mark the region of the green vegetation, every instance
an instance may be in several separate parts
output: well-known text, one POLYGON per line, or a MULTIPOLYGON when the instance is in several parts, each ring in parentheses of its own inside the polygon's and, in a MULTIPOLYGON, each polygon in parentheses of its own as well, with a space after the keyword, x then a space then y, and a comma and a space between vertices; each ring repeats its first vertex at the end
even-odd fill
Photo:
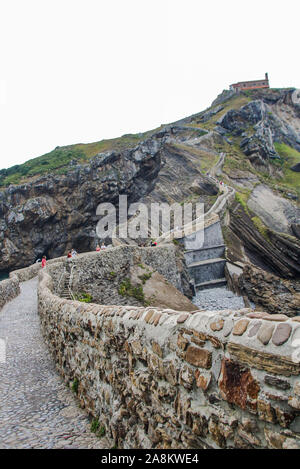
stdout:
POLYGON ((0 186, 7 186, 10 184, 17 184, 32 177, 50 172, 54 172, 58 170, 62 173, 63 167, 65 168, 73 160, 80 162, 85 161, 86 157, 83 151, 75 149, 58 148, 49 153, 30 160, 23 164, 14 166, 10 168, 0 170, 0 186))
POLYGON ((256 228, 263 237, 269 242, 270 242, 269 236, 268 233, 268 229, 261 220, 258 216, 254 216, 256 217, 252 217, 251 219, 256 228))
POLYGON ((96 433, 98 430, 100 426, 99 420, 98 418, 94 418, 91 423, 91 431, 92 433, 96 433))
MULTIPOLYGON (((224 104, 224 108, 214 115, 206 122, 197 124, 197 122, 192 122, 188 125, 195 126, 199 126, 207 130, 212 130, 215 126, 217 121, 227 112, 232 109, 239 109, 243 106, 247 104, 251 99, 251 95, 246 95, 242 93, 236 95, 231 98, 224 104)), ((216 106, 207 109, 206 112, 213 110, 216 106)))
POLYGON ((121 296, 125 296, 132 297, 136 299, 144 304, 145 300, 143 289, 142 285, 133 286, 128 278, 125 278, 121 283, 119 287, 118 292, 121 296))
MULTIPOLYGON (((286 187, 296 190, 300 195, 300 173, 291 170, 290 167, 300 162, 300 152, 283 143, 274 142, 276 143, 274 145, 277 152, 282 159, 280 165, 284 175, 280 182, 283 185, 288 186, 286 187)), ((274 160, 274 161, 276 165, 276 160, 274 160)))
POLYGON ((75 299, 78 301, 86 303, 91 303, 93 300, 93 296, 92 298, 91 294, 84 292, 80 292, 82 293, 75 294, 75 299))
POLYGON ((74 149, 83 151, 87 158, 91 158, 97 154, 102 152, 114 150, 119 151, 136 146, 139 143, 152 135, 157 129, 156 129, 142 133, 132 134, 126 134, 122 136, 113 139, 103 140, 97 142, 85 144, 76 144, 69 147, 74 149))
POLYGON ((77 378, 76 377, 73 381, 71 388, 73 392, 77 395, 78 394, 78 390, 79 382, 77 378))
POLYGON ((110 274, 109 275, 111 279, 115 278, 117 276, 116 272, 112 271, 108 273, 110 274))
POLYGON ((63 147, 59 147, 48 153, 38 157, 29 160, 23 164, 19 165, 15 165, 9 168, 0 170, 0 187, 6 187, 12 184, 19 184, 29 180, 34 177, 40 176, 50 172, 61 175, 66 174, 69 170, 69 163, 73 160, 79 163, 83 163, 99 153, 113 150, 120 151, 128 148, 132 148, 145 139, 151 136, 157 129, 143 133, 133 134, 126 134, 121 137, 87 144, 77 144, 63 147))
POLYGON ((249 215, 249 211, 248 208, 247 203, 250 193, 250 191, 246 191, 242 192, 236 192, 235 195, 235 199, 243 208, 245 212, 249 215))
POLYGON ((143 275, 138 277, 142 282, 143 284, 147 283, 145 282, 150 279, 152 275, 152 272, 148 272, 150 273, 144 274, 143 275))
POLYGON ((100 438, 102 437, 106 434, 106 430, 104 426, 103 425, 101 426, 98 418, 94 418, 91 423, 91 432, 96 434, 96 436, 100 438))
POLYGON ((105 436, 106 432, 106 430, 104 426, 101 426, 99 429, 98 433, 97 434, 98 437, 100 438, 104 436, 105 436))

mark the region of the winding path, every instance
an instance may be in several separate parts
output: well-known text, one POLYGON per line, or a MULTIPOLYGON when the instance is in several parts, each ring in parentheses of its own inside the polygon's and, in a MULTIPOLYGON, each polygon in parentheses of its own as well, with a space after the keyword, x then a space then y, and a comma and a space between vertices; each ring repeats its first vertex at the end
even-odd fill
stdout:
POLYGON ((79 408, 78 403, 70 389, 66 386, 56 371, 55 367, 41 333, 39 317, 37 311, 37 278, 21 283, 21 293, 17 298, 6 304, 0 312, 0 339, 6 339, 6 363, 0 363, 0 449, 17 448, 93 448, 100 449, 112 447, 112 443, 105 437, 100 439, 90 432, 90 421, 85 411, 79 408))

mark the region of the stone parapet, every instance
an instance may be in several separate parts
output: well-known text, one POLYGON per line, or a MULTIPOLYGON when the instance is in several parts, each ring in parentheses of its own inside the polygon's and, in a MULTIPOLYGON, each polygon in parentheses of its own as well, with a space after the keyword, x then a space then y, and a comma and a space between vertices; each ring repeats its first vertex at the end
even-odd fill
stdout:
POLYGON ((16 277, 15 275, 10 278, 2 281, 0 283, 0 309, 8 302, 14 298, 20 293, 20 289, 19 282, 17 276, 16 277))
POLYGON ((147 307, 99 305, 67 300, 54 295, 53 288, 57 266, 53 265, 46 271, 40 271, 38 295, 39 311, 44 335, 60 372, 67 383, 77 382, 79 403, 103 425, 119 448, 300 448, 300 367, 297 355, 297 342, 300 338, 299 320, 282 315, 272 315, 244 309, 236 311, 196 311, 191 313, 147 307))

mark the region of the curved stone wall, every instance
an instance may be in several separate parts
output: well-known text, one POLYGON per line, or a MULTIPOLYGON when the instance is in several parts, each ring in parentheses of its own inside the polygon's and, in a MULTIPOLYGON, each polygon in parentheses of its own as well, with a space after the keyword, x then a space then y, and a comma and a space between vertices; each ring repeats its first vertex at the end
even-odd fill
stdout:
POLYGON ((41 272, 38 292, 39 312, 43 330, 58 369, 68 384, 75 381, 81 405, 105 427, 119 448, 300 448, 300 366, 297 354, 300 339, 299 318, 251 312, 247 309, 236 311, 197 311, 190 313, 131 306, 104 306, 67 300, 53 294, 53 279, 57 278, 57 265, 51 265, 41 272))
POLYGON ((11 278, 4 280, 0 282, 0 309, 8 302, 17 296, 20 292, 19 282, 18 277, 14 275, 15 276, 11 276, 11 278))
MULTIPOLYGON (((0 309, 8 302, 20 294, 20 287, 19 283, 26 281, 31 279, 37 275, 41 269, 41 263, 37 263, 25 268, 17 270, 11 272, 8 279, 0 282, 0 309)), ((47 261, 47 264, 54 264, 61 263, 66 257, 60 257, 62 258, 57 258, 47 261)))

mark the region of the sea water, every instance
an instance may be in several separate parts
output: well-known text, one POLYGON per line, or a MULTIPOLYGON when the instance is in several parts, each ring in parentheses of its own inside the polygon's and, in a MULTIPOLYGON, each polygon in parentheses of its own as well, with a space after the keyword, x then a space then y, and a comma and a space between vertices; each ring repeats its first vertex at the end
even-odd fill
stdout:
POLYGON ((9 278, 9 272, 5 271, 0 271, 0 281, 4 280, 8 278, 9 278))

